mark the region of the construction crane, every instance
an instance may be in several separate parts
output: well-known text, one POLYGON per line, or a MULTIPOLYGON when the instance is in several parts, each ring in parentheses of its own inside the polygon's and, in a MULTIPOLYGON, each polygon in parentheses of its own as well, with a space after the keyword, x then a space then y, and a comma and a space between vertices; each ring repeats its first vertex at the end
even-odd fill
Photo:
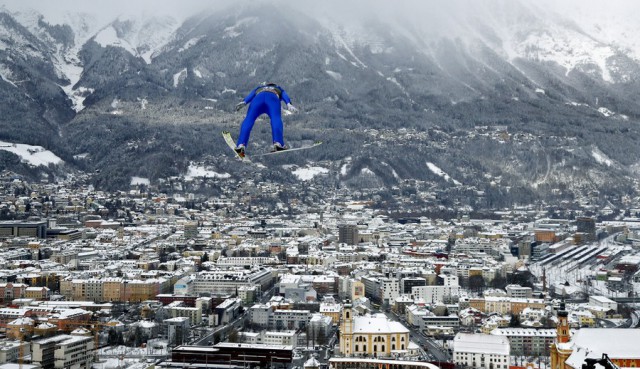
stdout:
POLYGON ((92 332, 94 336, 94 361, 97 362, 98 360, 99 338, 99 334, 101 330, 105 327, 110 327, 112 326, 108 323, 99 322, 94 320, 91 320, 83 322, 65 322, 65 326, 72 326, 81 327, 86 329, 92 332))

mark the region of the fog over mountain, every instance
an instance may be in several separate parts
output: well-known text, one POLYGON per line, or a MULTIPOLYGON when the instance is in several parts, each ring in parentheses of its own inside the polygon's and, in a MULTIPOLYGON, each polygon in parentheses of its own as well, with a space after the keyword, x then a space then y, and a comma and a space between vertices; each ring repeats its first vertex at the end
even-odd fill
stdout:
MULTIPOLYGON (((612 1, 605 7, 598 1, 364 1, 293 2, 265 1, 168 2, 148 1, 98 3, 74 1, 4 3, 0 9, 0 140, 41 146, 53 152, 66 163, 34 169, 10 152, 0 151, 1 167, 36 176, 43 171, 57 177, 76 172, 94 173, 92 182, 100 188, 128 188, 132 178, 147 178, 153 185, 185 175, 196 162, 232 176, 297 181, 294 170, 309 167, 327 169, 329 174, 312 177, 320 187, 395 188, 406 186, 423 191, 438 192, 448 206, 492 207, 534 202, 585 199, 603 204, 618 203, 637 193, 640 98, 640 24, 632 17, 640 7, 635 1, 612 1), (238 166, 218 133, 225 128, 236 134, 242 116, 233 111, 234 104, 261 81, 274 81, 284 86, 302 112, 285 117, 285 136, 293 147, 319 139, 326 143, 313 150, 261 160, 259 164, 238 166)), ((259 153, 270 141, 268 124, 257 123, 249 149, 259 153)))

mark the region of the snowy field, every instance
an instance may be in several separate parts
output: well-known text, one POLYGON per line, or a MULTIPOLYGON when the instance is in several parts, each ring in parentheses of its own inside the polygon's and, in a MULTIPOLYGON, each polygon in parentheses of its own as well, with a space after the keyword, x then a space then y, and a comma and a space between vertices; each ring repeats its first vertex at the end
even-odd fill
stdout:
POLYGON ((228 173, 219 173, 212 170, 206 168, 202 166, 191 164, 189 167, 185 176, 185 179, 192 179, 200 177, 213 178, 228 178, 232 176, 228 173))
POLYGON ((297 178, 303 181, 307 181, 312 179, 317 175, 322 174, 326 174, 330 171, 326 168, 315 166, 307 166, 309 167, 299 168, 292 172, 297 178))
POLYGON ((23 162, 25 162, 34 167, 41 166, 46 166, 50 164, 58 164, 63 163, 62 159, 60 158, 52 152, 40 146, 35 146, 24 144, 19 144, 1 141, 0 142, 0 149, 11 152, 19 156, 23 162))

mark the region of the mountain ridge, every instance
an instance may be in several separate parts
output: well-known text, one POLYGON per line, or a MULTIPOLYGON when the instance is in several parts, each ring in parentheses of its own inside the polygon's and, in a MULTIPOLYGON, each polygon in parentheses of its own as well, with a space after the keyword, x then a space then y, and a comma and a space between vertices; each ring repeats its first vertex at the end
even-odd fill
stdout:
MULTIPOLYGON (((274 167, 256 168, 270 178, 280 163, 298 166, 322 162, 340 175, 319 179, 323 186, 395 187, 407 180, 419 180, 426 189, 441 186, 455 198, 482 193, 480 207, 558 198, 574 199, 596 191, 603 202, 620 201, 625 194, 637 193, 638 150, 633 143, 638 137, 640 65, 633 55, 601 42, 570 21, 532 13, 531 7, 497 1, 504 11, 483 19, 480 11, 473 22, 464 24, 472 38, 416 38, 422 29, 409 21, 401 28, 388 27, 396 18, 373 17, 351 25, 333 25, 320 17, 313 19, 295 7, 284 9, 266 2, 253 9, 243 7, 202 13, 181 23, 165 17, 150 22, 121 17, 78 39, 71 26, 41 24, 42 33, 35 35, 4 11, 5 32, 0 33, 0 41, 9 46, 13 27, 34 41, 11 45, 0 51, 1 94, 8 97, 17 89, 36 99, 8 98, 1 109, 10 112, 0 123, 1 139, 41 145, 57 153, 72 170, 101 171, 93 177, 96 184, 105 188, 126 188, 132 177, 148 178, 154 183, 169 177, 185 176, 191 162, 204 160, 221 171, 237 172, 216 132, 225 129, 235 131, 241 119, 231 108, 247 92, 261 81, 275 81, 284 86, 304 113, 285 117, 286 137, 294 144, 321 138, 328 144, 305 155, 273 160, 274 167), (74 68, 66 79, 55 73, 63 54, 74 68), (23 74, 42 83, 25 87, 10 81, 23 74), (509 14, 528 20, 532 26, 521 30, 509 14), (433 171, 435 166, 458 182, 447 180, 433 171), (351 170, 341 174, 348 156, 351 170), (158 39, 143 38, 155 29, 158 39), (498 25, 496 18, 510 20, 498 25), (73 55, 59 51, 78 50, 73 55)), ((268 145, 269 131, 259 122, 251 146, 268 145)), ((446 22, 458 23, 462 15, 454 14, 446 22)))

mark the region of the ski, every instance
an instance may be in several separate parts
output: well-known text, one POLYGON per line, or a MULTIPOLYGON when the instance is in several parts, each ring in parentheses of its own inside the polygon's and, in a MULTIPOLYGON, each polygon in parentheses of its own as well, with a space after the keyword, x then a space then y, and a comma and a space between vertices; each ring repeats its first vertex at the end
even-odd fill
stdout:
POLYGON ((229 131, 224 131, 223 130, 222 135, 226 143, 233 152, 237 158, 243 161, 250 161, 248 157, 246 155, 243 157, 235 151, 236 145, 229 131))
POLYGON ((254 157, 259 157, 264 156, 281 154, 289 152, 308 149, 321 145, 324 142, 320 141, 315 141, 313 144, 299 147, 292 148, 284 150, 279 151, 275 151, 264 153, 253 155, 251 156, 254 157))

